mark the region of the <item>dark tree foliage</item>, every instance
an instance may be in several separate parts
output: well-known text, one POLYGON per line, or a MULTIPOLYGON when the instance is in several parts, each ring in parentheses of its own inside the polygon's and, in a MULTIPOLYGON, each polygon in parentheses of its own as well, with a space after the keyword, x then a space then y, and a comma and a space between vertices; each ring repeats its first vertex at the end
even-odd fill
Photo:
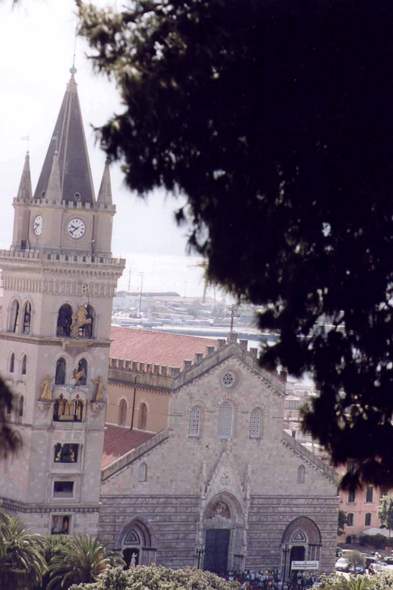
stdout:
POLYGON ((188 207, 177 216, 191 219, 190 245, 208 259, 208 278, 218 281, 241 299, 266 307, 259 326, 276 330, 281 336, 279 342, 263 354, 262 361, 267 367, 283 366, 296 376, 311 371, 321 395, 304 416, 304 428, 328 448, 336 465, 353 459, 355 467, 343 478, 344 487, 362 481, 393 484, 393 334, 392 278, 393 272, 393 160, 390 147, 393 139, 393 2, 383 0, 133 0, 119 13, 99 10, 78 0, 82 33, 95 51, 92 57, 95 68, 115 78, 125 107, 97 132, 110 159, 123 161, 126 184, 143 197, 158 186, 187 195, 188 207))

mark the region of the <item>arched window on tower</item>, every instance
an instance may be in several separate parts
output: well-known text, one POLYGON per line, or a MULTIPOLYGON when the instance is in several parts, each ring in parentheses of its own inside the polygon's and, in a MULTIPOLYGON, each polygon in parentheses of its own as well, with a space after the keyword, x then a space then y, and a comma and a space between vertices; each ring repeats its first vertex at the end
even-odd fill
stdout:
POLYGON ((31 304, 28 300, 24 305, 23 314, 23 334, 29 334, 30 332, 31 320, 31 304))
POLYGON ((65 384, 66 376, 66 363, 65 359, 62 357, 57 360, 56 366, 55 381, 56 386, 57 385, 63 385, 65 384))
POLYGON ((199 435, 200 421, 200 411, 198 407, 194 408, 190 411, 188 427, 188 437, 198 437, 199 435))
POLYGON ((14 373, 15 369, 15 353, 12 353, 9 360, 9 371, 10 373, 14 373))
POLYGON ((26 375, 27 371, 27 356, 25 353, 22 357, 21 372, 22 375, 26 375))
POLYGON ((297 483, 301 484, 305 483, 305 469, 304 465, 300 465, 297 472, 297 483))
POLYGON ((147 415, 148 411, 146 403, 142 403, 139 408, 139 430, 146 430, 147 426, 147 415))
POLYGON ((11 305, 10 314, 10 331, 13 332, 18 332, 19 324, 19 316, 20 308, 19 303, 15 298, 11 305))
POLYGON ((87 383, 88 366, 87 362, 85 358, 81 358, 78 364, 77 373, 77 385, 86 385, 87 383))
POLYGON ((218 438, 229 438, 232 436, 233 422, 233 407, 231 401, 226 401, 221 404, 219 409, 218 418, 218 438))
POLYGON ((118 425, 123 427, 126 423, 127 403, 123 398, 120 402, 119 406, 118 421, 118 425))
POLYGON ((92 306, 88 304, 85 308, 87 313, 86 316, 86 323, 80 328, 79 333, 80 338, 93 338, 94 332, 94 324, 95 314, 94 310, 92 306))
POLYGON ((252 439, 257 439, 261 438, 261 410, 257 408, 252 411, 250 416, 249 431, 249 438, 252 439))
POLYGON ((56 335, 63 337, 69 337, 71 328, 72 320, 72 316, 73 314, 71 306, 69 304, 65 304, 60 307, 58 313, 57 328, 56 335))

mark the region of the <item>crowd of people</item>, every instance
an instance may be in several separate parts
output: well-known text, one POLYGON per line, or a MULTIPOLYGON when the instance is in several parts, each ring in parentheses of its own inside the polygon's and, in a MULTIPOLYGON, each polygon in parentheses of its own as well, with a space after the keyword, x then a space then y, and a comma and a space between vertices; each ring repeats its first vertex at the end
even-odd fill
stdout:
POLYGON ((289 578, 285 581, 281 580, 280 570, 276 569, 262 569, 256 572, 248 570, 240 573, 231 571, 225 576, 228 581, 236 581, 240 584, 241 590, 306 590, 311 587, 317 582, 319 577, 317 573, 313 571, 300 571, 296 570, 292 572, 289 578))

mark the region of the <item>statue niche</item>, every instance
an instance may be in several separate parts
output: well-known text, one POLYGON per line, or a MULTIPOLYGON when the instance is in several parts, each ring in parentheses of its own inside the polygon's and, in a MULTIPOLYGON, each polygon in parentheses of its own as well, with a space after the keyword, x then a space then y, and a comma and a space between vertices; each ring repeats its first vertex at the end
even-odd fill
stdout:
POLYGON ((93 385, 97 385, 97 390, 94 399, 95 402, 103 401, 105 396, 105 386, 102 377, 99 376, 95 382, 93 379, 91 381, 93 385))
POLYGON ((70 329, 70 336, 74 338, 92 338, 93 334, 93 310, 91 306, 86 304, 79 307, 77 311, 72 316, 72 323, 70 329))
POLYGON ((81 422, 84 422, 86 418, 86 406, 84 402, 80 397, 79 394, 70 402, 66 399, 62 393, 58 397, 54 402, 54 409, 53 420, 56 421, 81 422))
POLYGON ((207 519, 214 518, 231 518, 230 512, 229 508, 226 503, 221 500, 218 501, 212 505, 207 515, 207 519))
POLYGON ((42 385, 41 394, 40 400, 51 401, 52 399, 52 389, 51 384, 53 380, 48 374, 43 381, 42 385))

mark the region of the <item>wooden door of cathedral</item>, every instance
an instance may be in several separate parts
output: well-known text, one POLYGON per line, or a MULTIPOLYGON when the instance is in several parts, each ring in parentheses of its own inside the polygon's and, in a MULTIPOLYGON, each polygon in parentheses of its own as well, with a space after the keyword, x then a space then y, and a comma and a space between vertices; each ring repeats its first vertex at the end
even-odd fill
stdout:
POLYGON ((227 571, 228 563, 228 554, 230 534, 230 529, 210 529, 206 531, 204 569, 217 574, 221 574, 227 571))
POLYGON ((304 546, 294 546, 291 548, 290 557, 290 572, 292 572, 292 562, 295 561, 305 561, 305 559, 306 551, 304 546))

